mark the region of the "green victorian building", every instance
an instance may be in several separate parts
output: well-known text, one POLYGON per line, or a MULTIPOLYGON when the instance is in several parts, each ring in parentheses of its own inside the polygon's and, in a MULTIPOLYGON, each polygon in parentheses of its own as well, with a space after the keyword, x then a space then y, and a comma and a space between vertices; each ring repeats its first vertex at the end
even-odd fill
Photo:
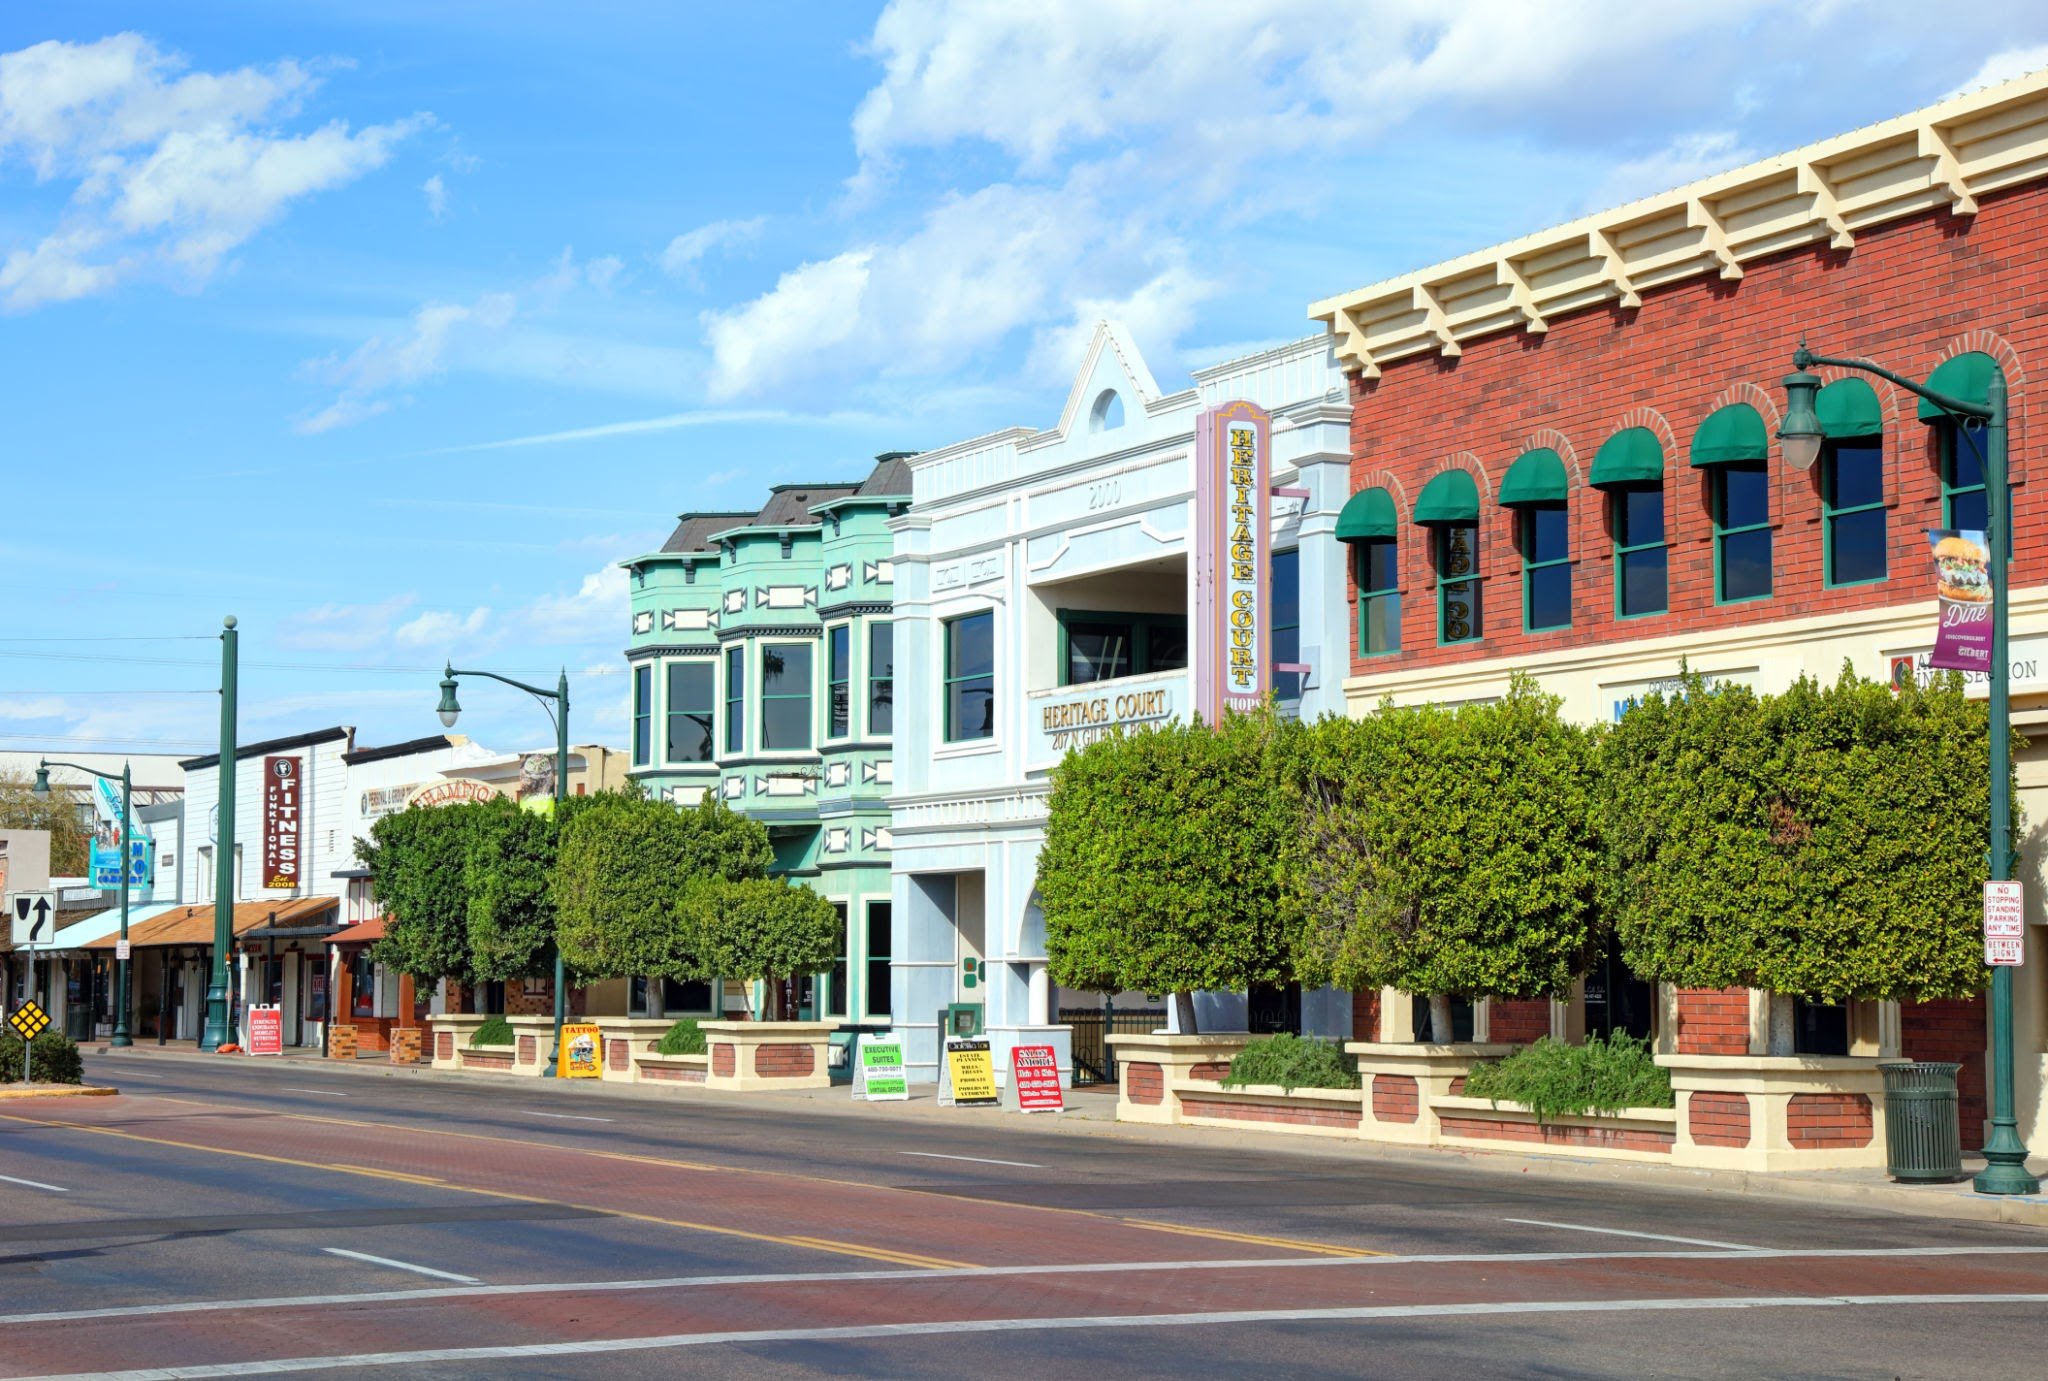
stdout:
MULTIPOLYGON (((778 485, 759 512, 685 513, 660 551, 623 561, 631 582, 631 774, 653 797, 688 807, 709 792, 768 827, 781 873, 804 879, 837 905, 844 920, 839 962, 799 994, 802 1016, 886 1023, 890 1016, 891 903, 889 794, 893 780, 893 539, 886 522, 912 502, 908 453, 888 453, 857 483, 778 485)), ((721 1004, 708 985, 671 983, 635 992, 635 1010, 652 1016, 714 1012, 721 1004)))

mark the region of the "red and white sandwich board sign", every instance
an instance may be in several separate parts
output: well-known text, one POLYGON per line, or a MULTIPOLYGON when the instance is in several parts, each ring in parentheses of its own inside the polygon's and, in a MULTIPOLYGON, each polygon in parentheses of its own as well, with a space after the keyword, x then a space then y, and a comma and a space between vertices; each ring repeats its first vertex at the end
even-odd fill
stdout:
POLYGON ((251 1005, 246 1012, 249 1036, 248 1053, 253 1056, 282 1054, 282 1015, 280 1005, 251 1005))
POLYGON ((2025 926, 2022 883, 2015 881, 1992 881, 1984 884, 1983 923, 1986 964, 1992 966, 2020 966, 2023 962, 2025 926))
POLYGON ((1060 1077, 1054 1047, 1043 1045, 1013 1047, 1013 1081, 1017 1094, 1018 1107, 1021 1112, 1062 1111, 1064 1107, 1060 1077))

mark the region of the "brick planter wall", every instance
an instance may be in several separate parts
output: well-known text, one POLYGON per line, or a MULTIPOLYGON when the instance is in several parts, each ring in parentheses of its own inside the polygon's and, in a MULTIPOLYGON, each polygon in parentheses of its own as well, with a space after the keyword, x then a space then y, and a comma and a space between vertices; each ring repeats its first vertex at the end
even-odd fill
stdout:
POLYGON ((520 1035, 517 1039, 517 1062, 521 1064, 531 1064, 536 1062, 538 1049, 537 1039, 529 1035, 520 1035))
POLYGON ((1719 989, 1678 989, 1676 995, 1677 1023, 1677 1050, 1680 1055, 1743 1055, 1749 1053, 1749 997, 1746 988, 1719 989))
POLYGON ((718 1077, 725 1078, 733 1076, 736 1070, 736 1057, 734 1047, 728 1043, 718 1043, 711 1046, 711 1073, 718 1077))
POLYGON ((1963 1067, 1958 1071, 1959 1117, 1962 1144, 1965 1149, 1978 1149, 1983 1139, 1985 1123, 1989 1115, 1986 1090, 1985 1057, 1988 1032, 1984 996, 1967 999, 1938 1001, 1900 1005, 1902 1053, 1908 1059, 1957 1063, 1963 1067))
POLYGON ((672 1082, 701 1084, 705 1082, 706 1072, 702 1067, 693 1067, 674 1068, 659 1066, 642 1065, 640 1077, 644 1082, 672 1082))
POLYGON ((1413 1077, 1397 1075, 1375 1074, 1372 1080, 1371 1092, 1373 1115, 1379 1120, 1412 1123, 1419 1117, 1419 1097, 1417 1081, 1413 1077))
POLYGON ((463 1052, 463 1067, 494 1071, 510 1071, 513 1066, 512 1051, 503 1047, 489 1047, 480 1049, 468 1049, 463 1052))
POLYGON ((1862 1094, 1834 1094, 1802 1093, 1791 1096, 1787 1114, 1788 1137, 1792 1145, 1800 1149, 1864 1147, 1871 1142, 1874 1130, 1871 1101, 1862 1094))
POLYGON ((757 1076, 765 1078, 798 1078, 810 1075, 815 1070, 815 1061, 811 1045, 764 1045, 756 1048, 754 1056, 754 1071, 757 1076))
POLYGON ((357 1058, 358 1049, 356 1028, 352 1025, 333 1024, 328 1028, 328 1047, 327 1058, 352 1061, 357 1058))
POLYGON ((1381 992, 1377 989, 1354 990, 1352 1001, 1352 1029, 1351 1040, 1361 1042, 1372 1042, 1380 1039, 1380 1016, 1381 992))
POLYGON ((436 1034, 436 1058, 443 1060, 453 1060, 456 1056, 456 1049, 454 1036, 452 1032, 441 1032, 436 1034))
POLYGON ((1642 1129, 1554 1123, 1544 1124, 1447 1113, 1440 1118, 1444 1136, 1535 1143, 1548 1146, 1593 1148, 1661 1153, 1670 1153, 1675 1142, 1675 1132, 1642 1129))
POLYGON ((1188 1075, 1189 1079, 1220 1083, 1227 1077, 1230 1067, 1228 1063, 1206 1062, 1192 1066, 1188 1075))
POLYGON ((391 1063, 410 1064, 418 1063, 422 1057, 422 1030, 418 1027, 400 1027, 393 1030, 388 1054, 391 1063))
POLYGON ((1688 1128, 1693 1140, 1705 1145, 1737 1147, 1747 1146, 1751 1137, 1751 1117, 1748 1097, 1739 1093, 1693 1092, 1686 1101, 1688 1128))
POLYGON ((608 1042, 607 1059, 610 1070, 621 1073, 630 1073, 632 1068, 631 1041, 624 1039, 614 1039, 608 1042))
POLYGON ((1197 1102, 1190 1102, 1185 1109, 1190 1116, 1293 1126, 1312 1126, 1358 1130, 1363 1115, 1359 1110, 1318 1106, 1284 1105, 1204 1097, 1197 1102))
POLYGON ((1133 1103, 1148 1104, 1160 1104, 1164 1098, 1164 1080, 1161 1066, 1155 1063, 1126 1063, 1122 1070, 1125 1096, 1133 1103))

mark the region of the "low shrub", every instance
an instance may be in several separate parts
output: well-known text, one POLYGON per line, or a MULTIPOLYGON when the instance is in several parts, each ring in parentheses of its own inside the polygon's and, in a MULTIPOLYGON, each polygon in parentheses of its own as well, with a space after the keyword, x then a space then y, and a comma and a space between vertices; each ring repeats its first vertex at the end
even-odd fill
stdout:
POLYGON ((1336 1043, 1315 1039, 1305 1039, 1287 1032, 1251 1041, 1232 1061, 1223 1086, 1278 1085, 1290 1093, 1297 1087, 1347 1089, 1361 1087, 1355 1063, 1336 1043))
MULTIPOLYGON (((57 1032, 47 1030, 33 1041, 31 1053, 30 1083, 82 1084, 82 1062, 78 1046, 73 1040, 57 1032)), ((0 1028, 0 1083, 19 1082, 23 1071, 23 1052, 21 1039, 10 1030, 0 1028)))
POLYGON ((489 1017, 474 1033, 470 1042, 471 1047, 514 1045, 515 1033, 504 1016, 495 1015, 489 1017))
POLYGON ((1476 1066, 1468 1074, 1463 1092, 1469 1097, 1522 1104, 1543 1120, 1558 1116, 1609 1113, 1632 1108, 1670 1108, 1676 1104, 1668 1071, 1656 1065, 1647 1042, 1616 1032, 1606 1041, 1595 1035, 1581 1045, 1568 1045, 1545 1037, 1495 1063, 1476 1066))
POLYGON ((706 1052, 706 1038, 695 1019, 686 1018, 677 1021, 663 1034, 654 1047, 656 1053, 663 1055, 700 1055, 706 1052))

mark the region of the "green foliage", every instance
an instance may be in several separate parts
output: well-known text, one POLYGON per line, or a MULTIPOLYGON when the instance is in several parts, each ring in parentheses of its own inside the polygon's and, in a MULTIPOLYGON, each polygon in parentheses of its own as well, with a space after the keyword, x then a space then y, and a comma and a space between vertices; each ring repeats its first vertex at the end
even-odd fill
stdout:
MULTIPOLYGON (((29 1079, 31 1083, 81 1084, 83 1075, 81 1054, 75 1042, 57 1031, 48 1028, 31 1043, 29 1079)), ((10 1028, 0 1027, 0 1083, 20 1082, 23 1070, 22 1040, 10 1028)))
POLYGON ((83 876, 88 870, 89 832, 80 822, 76 797, 54 785, 47 800, 34 797, 31 777, 21 773, 0 773, 0 829, 40 830, 50 833, 49 869, 52 876, 83 876))
POLYGON ((1289 1092, 1298 1087, 1344 1089, 1357 1089, 1362 1085, 1355 1062, 1337 1043, 1301 1037, 1284 1032, 1250 1042, 1233 1058, 1223 1086, 1278 1085, 1289 1092))
POLYGON ((433 808, 413 807, 381 818, 372 826, 370 838, 357 844, 357 857, 369 871, 373 891, 389 919, 385 937, 373 947, 372 958, 428 983, 446 976, 468 986, 477 978, 471 962, 469 872, 470 846, 480 815, 496 803, 463 803, 433 808))
POLYGON ((1475 1066, 1466 1077, 1464 1096, 1523 1104, 1542 1121, 1557 1116, 1609 1113, 1630 1108, 1668 1108, 1676 1105, 1668 1071, 1656 1065, 1647 1043, 1617 1032, 1607 1041, 1592 1036, 1582 1045, 1568 1045, 1544 1037, 1495 1063, 1475 1066))
POLYGON ((475 804, 466 841, 465 874, 467 936, 471 970, 479 981, 508 980, 541 975, 551 969, 556 914, 548 887, 555 860, 557 824, 550 814, 524 809, 507 797, 475 804))
POLYGON ((1690 987, 1751 986, 1820 1000, 1945 998, 1973 995, 1984 983, 1979 912, 1989 815, 1988 720, 1985 705, 1967 700, 1956 676, 1925 690, 1863 681, 1846 668, 1839 682, 1824 688, 1805 678, 1780 695, 1762 697, 1736 685, 1708 689, 1696 675, 1674 698, 1654 695, 1634 706, 1605 740, 1603 830, 1608 861, 1606 907, 1614 917, 1627 964, 1642 977, 1690 987))
POLYGON ((677 905, 694 880, 763 878, 774 859, 765 827, 707 795, 697 807, 683 810, 630 793, 602 793, 579 801, 562 826, 550 892, 559 918, 559 940, 566 965, 580 976, 592 978, 643 976, 688 979, 701 971, 677 924, 677 905))
POLYGON ((706 1053, 707 1041, 696 1019, 685 1018, 677 1021, 667 1030, 655 1045, 655 1052, 662 1055, 700 1055, 706 1053))
POLYGON ((507 1019, 501 1015, 493 1015, 486 1019, 473 1034, 470 1041, 470 1047, 499 1046, 515 1044, 515 1034, 507 1019))
POLYGON ((839 954, 842 926, 836 907, 810 887, 776 878, 700 879, 689 886, 677 904, 674 919, 680 949, 695 956, 695 972, 683 976, 713 979, 723 977, 762 982, 768 987, 771 1011, 780 1006, 778 980, 821 972, 831 966, 839 954))
POLYGON ((1595 825, 1595 758, 1591 734, 1558 718, 1556 701, 1519 676, 1501 702, 1456 708, 1385 706, 1363 720, 1326 719, 1306 729, 1280 758, 1280 774, 1301 826, 1286 843, 1287 908, 1294 930, 1296 972, 1301 981, 1357 988, 1392 986, 1423 994, 1528 998, 1566 991, 1601 941, 1594 907, 1600 858, 1595 825))
POLYGON ((1107 738, 1071 752, 1053 772, 1046 840, 1038 861, 1038 893, 1046 924, 1051 978, 1064 987, 1097 991, 1190 992, 1290 980, 1286 936, 1279 914, 1282 851, 1294 827, 1274 790, 1273 765, 1279 742, 1294 731, 1269 713, 1226 716, 1221 725, 1177 724, 1107 738))

